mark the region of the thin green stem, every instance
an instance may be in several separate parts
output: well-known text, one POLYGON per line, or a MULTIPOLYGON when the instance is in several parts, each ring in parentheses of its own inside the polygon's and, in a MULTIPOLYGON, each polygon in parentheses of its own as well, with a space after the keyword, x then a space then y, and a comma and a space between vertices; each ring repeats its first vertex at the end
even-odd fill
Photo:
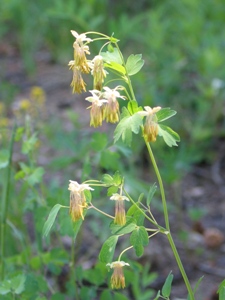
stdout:
MULTIPOLYGON (((157 165, 151 148, 149 143, 144 138, 148 151, 151 160, 159 183, 162 200, 163 209, 166 228, 168 230, 167 234, 166 234, 173 252, 179 268, 190 296, 190 300, 194 300, 194 295, 189 281, 185 271, 179 255, 174 242, 171 234, 170 231, 169 219, 167 206, 164 188, 161 176, 157 165)), ((143 127, 142 130, 143 132, 143 127)))
POLYGON ((75 242, 76 238, 77 237, 73 238, 72 242, 71 253, 71 273, 74 285, 75 291, 75 295, 77 300, 79 300, 78 286, 76 279, 75 261, 75 242))
POLYGON ((91 203, 90 204, 89 208, 88 206, 89 209, 93 208, 94 209, 100 213, 110 218, 115 219, 114 217, 104 212, 97 208, 91 203))
POLYGON ((168 239, 173 252, 177 263, 183 278, 189 294, 190 300, 195 300, 194 298, 194 294, 189 281, 184 268, 181 260, 179 255, 175 244, 172 237, 171 233, 169 232, 167 235, 167 237, 168 239))
POLYGON ((162 201, 164 215, 165 225, 167 230, 170 231, 169 219, 167 206, 165 194, 164 188, 161 176, 157 165, 151 148, 149 143, 144 138, 148 151, 149 155, 153 165, 153 167, 155 171, 159 184, 162 201))
POLYGON ((127 83, 129 87, 132 98, 132 100, 135 100, 136 102, 136 99, 133 88, 130 77, 128 74, 126 67, 126 66, 123 56, 117 43, 115 43, 117 49, 119 53, 124 67, 126 72, 127 83))
POLYGON ((167 231, 167 230, 161 226, 156 222, 153 220, 147 215, 146 214, 137 204, 130 196, 126 191, 127 190, 123 189, 124 192, 129 199, 132 203, 132 204, 136 206, 136 207, 145 217, 147 219, 153 224, 161 231, 159 232, 166 233, 167 231))
POLYGON ((2 201, 2 206, 1 225, 1 280, 4 280, 5 272, 5 264, 4 260, 5 256, 5 243, 6 227, 6 223, 8 210, 9 202, 10 183, 11 167, 12 158, 13 150, 14 140, 16 128, 16 125, 14 125, 11 138, 9 149, 9 154, 8 165, 6 171, 6 179, 4 193, 2 201))

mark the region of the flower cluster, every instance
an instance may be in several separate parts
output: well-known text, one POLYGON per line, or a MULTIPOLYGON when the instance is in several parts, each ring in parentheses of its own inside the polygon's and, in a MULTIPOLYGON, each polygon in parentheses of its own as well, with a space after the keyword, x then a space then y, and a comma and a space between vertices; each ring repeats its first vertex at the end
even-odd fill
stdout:
POLYGON ((117 98, 121 98, 121 99, 125 100, 125 97, 120 95, 121 94, 117 91, 122 87, 118 86, 116 88, 112 89, 105 87, 103 88, 104 92, 100 92, 99 90, 93 90, 89 92, 93 95, 85 98, 85 99, 93 104, 90 106, 91 110, 90 115, 91 115, 90 126, 92 126, 97 127, 102 125, 102 121, 106 119, 106 122, 115 123, 119 121, 119 104, 117 100, 117 98))
POLYGON ((82 91, 86 91, 85 85, 86 85, 82 77, 82 73, 86 74, 90 72, 90 67, 86 57, 86 54, 90 54, 88 45, 86 44, 92 41, 89 37, 88 39, 85 34, 80 34, 80 35, 75 31, 71 30, 72 35, 76 38, 75 42, 73 43, 74 53, 74 60, 71 60, 68 65, 73 72, 73 78, 71 84, 71 85, 73 89, 73 93, 81 93, 82 91))
POLYGON ((83 212, 85 207, 86 208, 87 206, 86 199, 84 191, 87 190, 94 190, 87 184, 80 184, 75 181, 70 180, 68 190, 70 190, 70 213, 72 221, 75 222, 79 220, 80 218, 84 219, 83 212))

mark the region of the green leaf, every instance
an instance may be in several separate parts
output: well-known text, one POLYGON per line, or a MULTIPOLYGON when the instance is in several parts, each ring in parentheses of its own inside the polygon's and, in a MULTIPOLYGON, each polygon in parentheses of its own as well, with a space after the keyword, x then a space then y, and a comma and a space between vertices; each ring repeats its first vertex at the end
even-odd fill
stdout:
POLYGON ((225 280, 223 280, 220 284, 217 292, 219 295, 219 300, 224 300, 225 298, 225 280))
POLYGON ((126 67, 128 75, 131 76, 139 72, 143 66, 144 64, 144 60, 142 60, 142 55, 140 54, 136 54, 138 55, 131 54, 128 58, 126 63, 126 67))
POLYGON ((162 289, 162 294, 163 296, 168 298, 170 296, 172 283, 173 279, 173 274, 170 273, 167 277, 162 289))
POLYGON ((112 52, 112 48, 110 52, 106 51, 108 52, 101 52, 100 54, 103 58, 105 62, 114 62, 120 65, 124 64, 123 63, 119 52, 117 48, 114 47, 112 52))
POLYGON ((150 187, 147 198, 147 206, 150 206, 151 201, 157 189, 157 186, 155 182, 151 187, 150 185, 150 187))
POLYGON ((176 111, 172 110, 169 108, 163 108, 156 113, 158 123, 159 122, 161 122, 172 117, 173 116, 177 113, 176 111))
POLYGON ((127 234, 131 232, 137 227, 136 223, 134 219, 130 217, 127 217, 127 219, 126 224, 122 226, 118 225, 113 222, 110 225, 110 229, 112 234, 116 234, 118 235, 123 234, 127 234))
POLYGON ((5 295, 10 292, 11 288, 11 281, 9 280, 4 280, 4 281, 0 283, 0 293, 1 295, 5 295))
POLYGON ((37 140, 37 135, 35 132, 29 139, 24 141, 22 145, 22 152, 23 154, 27 154, 34 149, 34 147, 38 139, 37 140))
POLYGON ((123 111, 121 115, 121 120, 118 124, 115 130, 114 135, 114 143, 116 143, 121 137, 122 139, 122 141, 129 146, 131 145, 132 137, 132 132, 138 135, 140 127, 142 124, 142 117, 137 113, 130 115, 129 111, 124 107, 123 106, 123 111))
POLYGON ((0 152, 0 169, 7 167, 9 162, 9 151, 5 149, 2 149, 0 152))
POLYGON ((160 297, 160 290, 159 290, 155 298, 154 299, 154 300, 158 300, 160 297))
POLYGON ((139 210, 139 208, 138 210, 139 205, 137 202, 136 205, 134 204, 129 208, 127 212, 127 216, 131 216, 134 215, 135 212, 139 210))
POLYGON ((25 275, 21 274, 23 275, 19 275, 11 279, 11 289, 14 290, 15 295, 16 294, 20 294, 24 291, 25 287, 25 283, 26 279, 25 275))
POLYGON ((51 209, 51 210, 47 220, 44 225, 43 230, 43 236, 47 236, 51 229, 51 228, 53 225, 55 221, 57 215, 59 211, 62 206, 63 205, 57 204, 51 209))
POLYGON ((16 130, 15 137, 15 141, 17 141, 17 142, 21 140, 22 137, 25 130, 25 128, 23 127, 18 127, 16 130))
POLYGON ((116 235, 112 235, 114 236, 109 237, 104 243, 99 254, 99 257, 100 261, 104 263, 108 263, 112 262, 112 261, 114 254, 115 248, 118 240, 118 236, 116 235))
POLYGON ((122 176, 121 176, 119 171, 116 171, 113 176, 113 178, 114 184, 118 186, 119 185, 122 183, 122 176))
POLYGON ((112 176, 108 174, 104 174, 102 178, 102 182, 108 186, 113 185, 114 181, 113 177, 112 176))
MULTIPOLYGON (((73 227, 74 233, 73 238, 76 239, 78 233, 83 222, 83 220, 81 217, 78 221, 74 222, 73 223, 73 227)), ((85 210, 83 214, 85 217, 86 212, 85 210)))
POLYGON ((144 246, 147 246, 149 242, 148 235, 148 234, 144 226, 139 226, 141 227, 137 227, 132 233, 130 237, 130 242, 131 244, 134 248, 137 256, 139 257, 143 254, 144 250, 144 246))
POLYGON ((124 75, 126 74, 126 72, 125 68, 121 65, 115 62, 109 62, 111 63, 106 63, 103 65, 107 68, 109 68, 118 72, 124 75))
POLYGON ((118 186, 112 186, 108 188, 107 192, 107 196, 111 196, 115 193, 117 193, 119 188, 118 186))
POLYGON ((26 178, 26 180, 28 183, 28 184, 32 186, 36 184, 36 183, 40 183, 42 180, 42 178, 45 172, 43 168, 41 167, 37 167, 39 168, 34 169, 31 175, 26 178))
POLYGON ((158 132, 159 136, 162 136, 165 142, 169 147, 176 146, 177 146, 177 142, 181 141, 180 140, 180 138, 178 134, 169 127, 167 126, 162 125, 158 125, 158 132))
POLYGON ((92 135, 92 137, 91 146, 94 151, 100 151, 104 150, 107 145, 108 141, 107 135, 104 133, 97 132, 92 135))
POLYGON ((127 108, 130 114, 132 115, 137 112, 140 111, 144 110, 143 109, 142 107, 138 106, 138 105, 137 101, 133 100, 129 101, 127 108))

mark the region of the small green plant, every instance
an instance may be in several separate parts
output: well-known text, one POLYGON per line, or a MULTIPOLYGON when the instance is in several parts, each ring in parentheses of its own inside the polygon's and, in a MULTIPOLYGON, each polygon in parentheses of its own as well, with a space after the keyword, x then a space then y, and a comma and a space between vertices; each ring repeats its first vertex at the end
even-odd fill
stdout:
MULTIPOLYGON (((142 107, 137 102, 131 81, 131 77, 139 72, 145 63, 141 54, 131 54, 126 60, 118 45, 119 40, 115 37, 96 32, 88 32, 80 34, 72 30, 71 32, 75 39, 73 44, 74 52, 74 58, 68 63, 73 75, 71 85, 73 92, 80 93, 86 90, 86 84, 83 78, 83 74, 91 74, 93 79, 93 88, 86 100, 91 103, 90 110, 90 125, 96 128, 102 125, 104 121, 108 123, 117 123, 114 133, 114 144, 120 140, 132 148, 132 136, 136 134, 141 136, 146 147, 158 181, 161 198, 165 224, 158 224, 151 207, 157 185, 149 183, 149 192, 146 198, 142 192, 137 200, 130 194, 126 180, 117 170, 114 174, 104 174, 101 179, 88 179, 81 183, 71 180, 69 184, 70 198, 70 206, 55 204, 51 211, 43 229, 43 235, 47 236, 53 225, 60 209, 68 209, 73 223, 75 239, 89 211, 93 209, 111 220, 110 227, 111 234, 103 244, 99 254, 99 260, 113 271, 111 278, 111 287, 115 289, 126 288, 124 271, 131 265, 126 260, 127 251, 133 249, 137 257, 142 256, 145 248, 153 237, 159 234, 166 236, 184 280, 190 300, 194 300, 194 294, 177 250, 171 233, 165 193, 163 183, 152 148, 152 144, 158 141, 160 136, 169 147, 176 146, 180 139, 178 134, 169 127, 162 123, 175 115, 176 111, 158 106, 152 108, 148 106, 142 107), (111 215, 99 208, 97 199, 91 197, 94 190, 105 190, 105 201, 111 200, 115 202, 115 214, 111 215), (89 44, 100 41, 104 42, 98 54, 92 60, 86 59, 90 53, 89 44), (121 251, 117 258, 115 258, 115 251, 120 238, 125 237, 130 245, 121 251), (125 209, 125 203, 129 204, 129 210, 125 209)), ((171 273, 167 278, 161 293, 159 292, 155 299, 169 299, 173 277, 171 273)), ((73 258, 72 269, 75 263, 73 258)))

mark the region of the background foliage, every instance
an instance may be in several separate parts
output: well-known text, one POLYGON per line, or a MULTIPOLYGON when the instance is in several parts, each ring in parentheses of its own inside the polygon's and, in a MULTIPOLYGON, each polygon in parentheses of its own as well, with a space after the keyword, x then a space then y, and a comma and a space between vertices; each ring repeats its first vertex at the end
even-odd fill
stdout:
MULTIPOLYGON (((61 64, 66 64, 71 59, 73 38, 68 30, 73 29, 80 33, 91 30, 95 30, 108 34, 114 33, 115 37, 121 40, 121 47, 127 55, 131 53, 142 53, 145 65, 141 72, 135 76, 134 86, 138 99, 142 105, 170 107, 175 109, 178 113, 175 123, 170 125, 179 133, 182 142, 178 149, 165 152, 161 145, 155 146, 159 160, 166 161, 167 170, 164 177, 169 183, 178 180, 193 163, 211 163, 216 159, 218 143, 224 140, 225 132, 224 110, 225 94, 225 31, 223 30, 225 17, 225 5, 223 0, 182 0, 178 1, 146 0, 139 1, 91 0, 66 0, 39 1, 17 0, 2 0, 0 12, 0 37, 3 44, 11 44, 19 51, 28 74, 35 74, 36 58, 39 51, 43 49, 50 52, 52 61, 61 64)), ((142 172, 135 167, 145 165, 143 148, 137 140, 133 142, 136 153, 130 166, 130 150, 120 144, 113 148, 109 137, 105 134, 81 132, 77 115, 67 114, 73 125, 73 130, 65 135, 63 125, 57 120, 52 120, 46 125, 40 127, 51 149, 57 149, 55 157, 49 161, 48 169, 44 170, 38 165, 37 158, 39 136, 34 127, 30 133, 26 126, 16 147, 17 152, 22 151, 22 160, 15 164, 11 177, 11 198, 16 200, 9 208, 9 216, 7 234, 7 273, 12 275, 12 285, 7 288, 17 295, 24 292, 24 299, 31 299, 32 287, 39 287, 44 293, 36 292, 33 299, 42 299, 51 288, 47 286, 41 274, 46 274, 47 270, 58 276, 63 265, 69 263, 68 252, 58 249, 51 249, 51 240, 47 241, 47 246, 43 245, 41 234, 43 224, 48 212, 48 208, 64 199, 66 206, 68 195, 65 186, 73 173, 74 164, 81 179, 93 174, 101 174, 105 169, 115 172, 117 168, 128 174, 128 180, 132 188, 134 175, 142 172), (64 179, 55 177, 50 180, 52 173, 59 174, 63 166, 65 175, 64 179), (26 227, 33 223, 34 228, 29 232, 26 227), (29 275, 24 279, 21 270, 25 273, 29 270, 29 275), (44 252, 45 246, 50 251, 44 252), (141 152, 143 159, 139 158, 141 152), (78 140, 83 142, 73 143, 78 140), (55 132, 56 123, 58 128, 55 132)), ((4 77, 4 70, 0 68, 0 101, 9 106, 19 87, 12 86, 4 77)), ((60 232, 56 231, 54 241, 60 240, 60 234, 72 236, 72 232, 68 228, 67 215, 62 213, 59 218, 60 232)), ((1 178, 5 177, 5 152, 8 147, 8 136, 4 134, 1 143, 1 178)), ((95 223, 90 220, 93 236, 99 236, 95 223)), ((142 190, 145 184, 141 181, 135 183, 137 190, 142 190)), ((83 300, 89 292, 83 287, 83 300)), ((90 275, 82 273, 80 281, 90 275)), ((105 276, 103 266, 98 266, 100 271, 105 276)), ((103 241, 105 237, 103 231, 99 237, 103 241)), ((124 299, 115 294, 112 299, 124 299)), ((102 285, 101 277, 95 286, 102 285)), ((60 299, 60 294, 55 296, 50 299, 60 299)), ((4 182, 1 182, 1 193, 4 189, 4 182)), ((135 291, 137 298, 143 293, 135 291)), ((4 112, 0 112, 1 118, 5 117, 4 112)), ((69 294, 73 295, 73 291, 68 288, 69 294)), ((93 287, 93 296, 97 293, 93 287)), ((105 202, 100 197, 103 207, 105 202)), ((100 217, 99 224, 104 224, 100 217)), ((138 272, 140 266, 135 266, 138 272)), ((146 277, 146 282, 152 281, 146 277)))

